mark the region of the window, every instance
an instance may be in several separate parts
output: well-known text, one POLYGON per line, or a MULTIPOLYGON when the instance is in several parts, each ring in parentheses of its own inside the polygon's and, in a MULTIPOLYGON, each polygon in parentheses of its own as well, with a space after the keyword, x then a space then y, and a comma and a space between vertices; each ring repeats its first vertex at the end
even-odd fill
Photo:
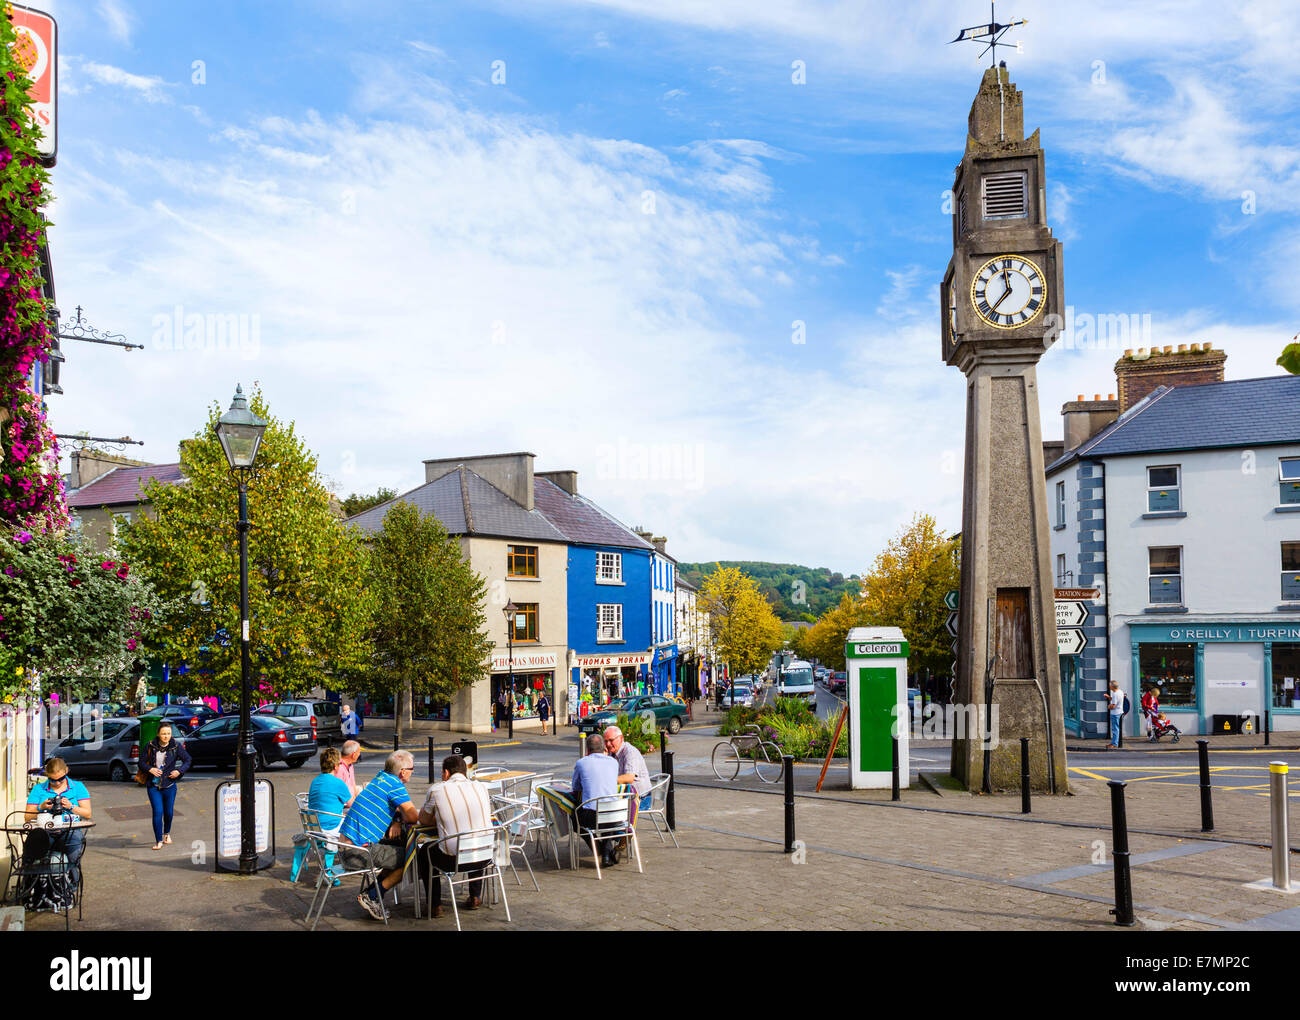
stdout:
POLYGON ((967 227, 965 197, 964 192, 958 199, 956 214, 957 222, 957 230, 959 234, 965 234, 967 227))
POLYGON ((514 625, 513 642, 537 641, 539 632, 538 623, 538 603, 523 603, 518 605, 514 625))
POLYGON ((984 219, 1022 218, 1027 216, 1027 174, 1024 170, 1005 173, 991 174, 982 178, 981 185, 984 219))
POLYGON ((538 546, 523 546, 509 545, 508 552, 507 575, 513 577, 538 577, 538 546))
POLYGON ((1274 643, 1272 650, 1272 708, 1293 708, 1300 709, 1300 644, 1290 644, 1274 643))
POLYGON ((1058 554, 1057 559, 1057 564, 1056 577, 1058 586, 1064 587, 1067 575, 1066 564, 1066 558, 1065 554, 1058 554))
POLYGON ((1139 665, 1140 685, 1137 701, 1150 686, 1156 688, 1162 708, 1197 708, 1194 644, 1143 644, 1139 645, 1139 665))
POLYGON ((1180 468, 1176 466, 1148 467, 1148 512, 1156 513, 1163 512, 1176 512, 1181 510, 1180 485, 1180 468))
POLYGON ((621 642, 623 638, 623 606, 619 604, 597 604, 597 642, 621 642))
POLYGON ((1159 547, 1149 549, 1149 597, 1151 605, 1182 605, 1183 599, 1181 568, 1181 547, 1159 547))
POLYGON ((1281 562, 1282 572, 1281 579, 1282 599, 1288 601, 1300 601, 1300 542, 1281 542, 1281 562))
POLYGON ((1066 525, 1066 508, 1065 481, 1056 483, 1055 489, 1056 503, 1056 528, 1064 528, 1066 525))
POLYGON ((1279 504, 1290 505, 1300 504, 1300 458, 1284 458, 1279 461, 1279 504))
POLYGON ((597 583, 611 583, 622 584, 621 561, 621 554, 600 552, 597 555, 597 583))

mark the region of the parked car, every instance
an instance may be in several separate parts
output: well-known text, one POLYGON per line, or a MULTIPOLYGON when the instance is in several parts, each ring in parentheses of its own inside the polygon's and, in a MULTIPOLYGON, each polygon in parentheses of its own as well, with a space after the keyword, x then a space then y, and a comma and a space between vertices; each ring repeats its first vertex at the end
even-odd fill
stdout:
POLYGON ((276 716, 296 725, 306 725, 311 727, 314 739, 326 744, 340 743, 343 739, 338 703, 323 700, 301 699, 272 703, 259 707, 255 714, 276 716))
POLYGON ((752 707, 754 699, 754 692, 752 687, 741 678, 723 694, 723 707, 728 708, 732 706, 734 692, 734 704, 737 706, 752 707))
POLYGON ((47 757, 60 757, 66 762, 70 774, 78 776, 106 777, 115 781, 126 781, 137 771, 140 725, 137 719, 101 719, 81 726, 73 733, 53 743, 47 743, 47 757))
MULTIPOLYGON (((297 768, 316 754, 318 746, 310 726, 296 725, 277 717, 264 714, 252 714, 250 718, 257 755, 256 768, 264 769, 274 762, 283 762, 290 768, 297 768)), ((238 751, 239 716, 231 715, 211 720, 186 738, 185 744, 194 764, 233 768, 238 751)))
POLYGON ((677 733, 688 716, 687 706, 658 695, 646 695, 613 700, 604 708, 589 714, 579 724, 580 734, 599 732, 606 727, 617 723, 619 714, 638 715, 646 711, 654 711, 657 729, 666 729, 671 734, 677 733))
POLYGON ((63 706, 50 718, 48 735, 51 740, 69 736, 94 719, 108 719, 127 714, 124 706, 113 702, 81 702, 63 706))
POLYGON ((220 715, 214 710, 202 702, 190 704, 172 704, 160 705, 142 714, 139 719, 162 718, 172 723, 174 729, 179 730, 179 735, 187 734, 220 715))
POLYGON ((832 694, 847 696, 847 671, 837 671, 831 673, 828 686, 832 694))

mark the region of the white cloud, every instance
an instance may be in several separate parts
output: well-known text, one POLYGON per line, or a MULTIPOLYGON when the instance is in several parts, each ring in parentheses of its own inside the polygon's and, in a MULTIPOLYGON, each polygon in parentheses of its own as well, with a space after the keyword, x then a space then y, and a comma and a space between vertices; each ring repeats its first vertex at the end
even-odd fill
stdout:
POLYGON ((170 101, 166 91, 168 83, 156 76, 147 76, 135 74, 111 65, 86 60, 79 63, 79 70, 98 83, 122 88, 139 93, 143 98, 152 103, 170 101))
POLYGON ((133 26, 134 19, 124 3, 119 0, 98 0, 97 11, 112 36, 120 42, 129 43, 133 26))

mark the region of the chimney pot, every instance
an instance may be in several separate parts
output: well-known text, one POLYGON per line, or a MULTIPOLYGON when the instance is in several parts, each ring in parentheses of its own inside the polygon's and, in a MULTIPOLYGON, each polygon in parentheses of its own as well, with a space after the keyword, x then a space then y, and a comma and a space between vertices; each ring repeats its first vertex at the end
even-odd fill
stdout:
POLYGON ((1114 401, 1115 399, 1115 394, 1113 393, 1108 393, 1107 398, 1108 401, 1114 401))
POLYGON ((1077 399, 1079 402, 1083 402, 1085 398, 1085 394, 1080 393, 1077 395, 1077 399))
POLYGON ((1172 345, 1165 345, 1163 348, 1163 353, 1168 354, 1173 353, 1173 349, 1172 345))
POLYGON ((1124 357, 1131 357, 1135 351, 1133 349, 1126 349, 1124 352, 1124 357))
POLYGON ((1095 394, 1093 399, 1096 401, 1100 401, 1101 398, 1099 393, 1095 394))

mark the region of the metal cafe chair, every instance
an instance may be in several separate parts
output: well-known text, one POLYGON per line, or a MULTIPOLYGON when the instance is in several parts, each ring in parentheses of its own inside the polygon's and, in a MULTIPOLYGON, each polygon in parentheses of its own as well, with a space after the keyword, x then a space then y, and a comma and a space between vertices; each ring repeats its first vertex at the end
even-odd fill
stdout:
POLYGON ((64 914, 66 930, 70 930, 71 909, 77 907, 79 921, 83 920, 84 870, 81 866, 87 842, 88 828, 78 829, 84 836, 70 845, 60 838, 75 830, 58 820, 42 823, 34 819, 27 819, 25 808, 10 813, 6 819, 5 831, 10 857, 9 880, 4 889, 0 902, 21 902, 32 912, 47 911, 64 914), (46 847, 41 853, 25 853, 29 839, 43 839, 46 847))
POLYGON ((673 831, 667 824, 666 808, 671 776, 666 773, 658 773, 650 776, 651 786, 649 794, 651 798, 650 807, 640 810, 639 815, 650 817, 662 842, 666 844, 665 832, 672 837, 675 848, 680 848, 673 831))
POLYGON ((532 804, 497 794, 491 798, 494 814, 500 827, 504 830, 509 863, 516 878, 517 884, 522 888, 522 882, 514 864, 514 856, 518 854, 528 870, 536 891, 541 892, 526 852, 529 838, 528 821, 533 812, 532 804))
MULTIPOLYGON (((330 891, 344 879, 361 875, 361 893, 365 892, 371 884, 378 885, 381 873, 373 858, 371 848, 348 846, 347 851, 365 859, 364 867, 348 868, 344 861, 337 834, 330 835, 319 831, 307 831, 306 836, 320 869, 314 896, 307 914, 307 919, 311 920, 314 911, 315 917, 310 930, 315 930, 322 914, 330 891)), ((379 899, 385 926, 388 922, 388 913, 382 894, 379 899)))
POLYGON ((585 839, 592 849, 598 880, 602 878, 597 843, 608 841, 626 839, 638 866, 639 873, 643 873, 643 866, 634 827, 629 820, 631 806, 636 794, 632 792, 622 792, 614 795, 588 799, 578 807, 577 836, 580 846, 585 839), (594 827, 587 827, 581 820, 581 811, 588 810, 595 812, 596 820, 594 827))
POLYGON ((482 878, 485 892, 496 882, 506 914, 506 921, 511 920, 503 877, 497 856, 497 844, 502 831, 496 826, 487 828, 450 834, 442 838, 428 841, 427 845, 443 849, 452 839, 457 842, 454 868, 445 870, 435 865, 430 856, 428 897, 429 913, 431 917, 433 898, 433 882, 446 879, 457 929, 462 931, 455 889, 482 878), (466 874, 469 868, 482 868, 481 873, 473 875, 466 874))
POLYGON ((567 843, 570 869, 576 867, 575 834, 572 817, 567 802, 561 793, 548 786, 539 786, 537 790, 539 802, 543 813, 546 834, 550 841, 555 861, 556 869, 560 869, 559 842, 563 838, 567 843))

